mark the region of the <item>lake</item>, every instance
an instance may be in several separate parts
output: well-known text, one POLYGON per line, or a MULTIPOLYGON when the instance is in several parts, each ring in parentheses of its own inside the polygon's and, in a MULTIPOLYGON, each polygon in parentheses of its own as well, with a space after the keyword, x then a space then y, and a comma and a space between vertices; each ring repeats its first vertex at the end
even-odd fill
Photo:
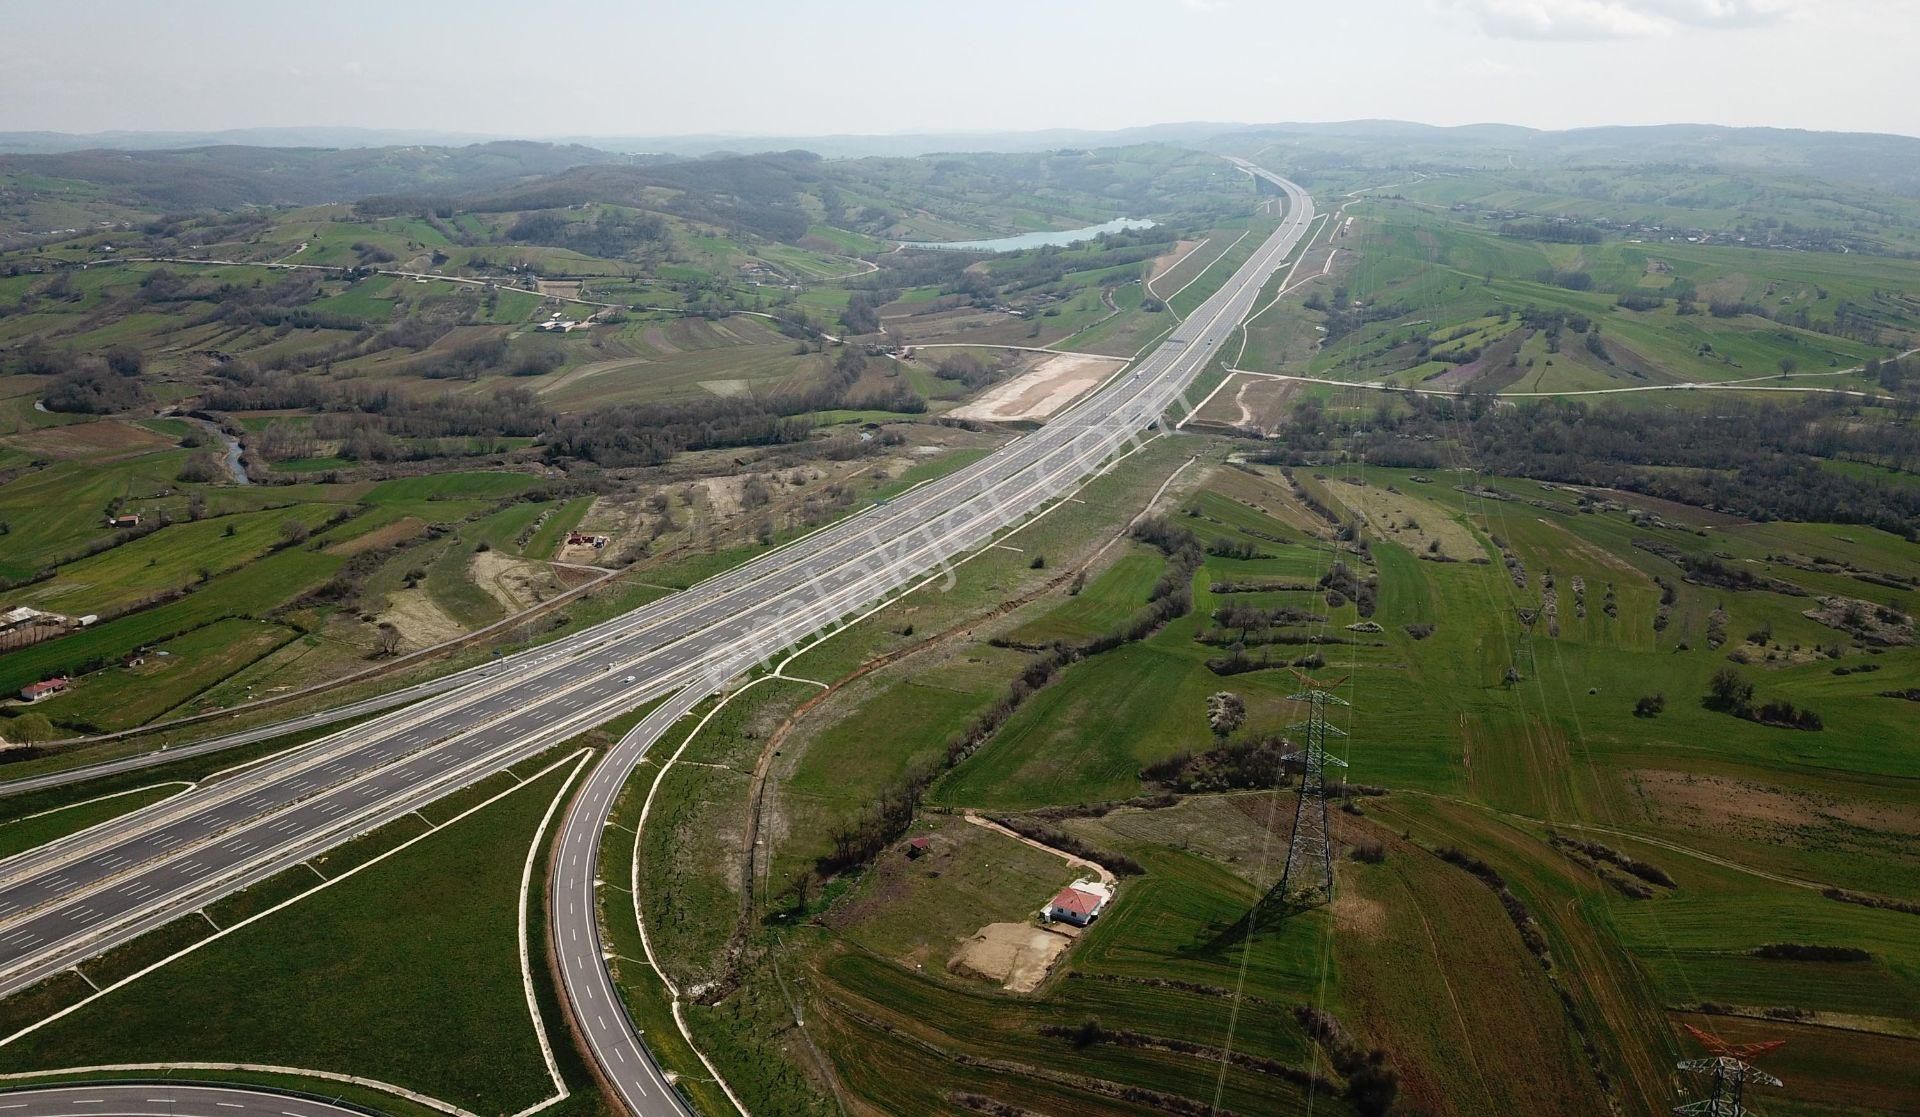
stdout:
POLYGON ((904 248, 980 252, 1009 252, 1051 246, 1065 246, 1094 239, 1102 234, 1153 227, 1157 222, 1143 219, 1117 218, 1103 224, 1068 230, 1032 232, 993 239, 945 242, 904 242, 904 248))

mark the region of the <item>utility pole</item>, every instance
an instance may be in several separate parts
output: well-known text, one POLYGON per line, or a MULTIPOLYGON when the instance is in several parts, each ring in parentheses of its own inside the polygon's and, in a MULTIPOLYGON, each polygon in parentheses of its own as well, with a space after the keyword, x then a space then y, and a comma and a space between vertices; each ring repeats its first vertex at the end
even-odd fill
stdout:
POLYGON ((1745 1084, 1752 1083, 1777 1087, 1784 1085, 1781 1080, 1750 1065, 1746 1060, 1778 1048, 1784 1044, 1784 1040, 1736 1045, 1690 1025, 1682 1025, 1711 1053, 1708 1058, 1684 1060, 1677 1064, 1678 1069, 1711 1075, 1710 1092, 1706 1098, 1675 1107, 1672 1112, 1683 1117, 1744 1117, 1748 1112, 1742 1105, 1745 1084))
POLYGON ((1347 677, 1320 683, 1298 669, 1292 670, 1304 688, 1288 700, 1309 704, 1308 719, 1290 728, 1298 733, 1301 748, 1284 757, 1300 769, 1287 859, 1281 880, 1271 896, 1284 900, 1297 893, 1319 893, 1331 901, 1334 888, 1325 778, 1326 765, 1345 767, 1348 762, 1328 754, 1326 746, 1330 737, 1347 735, 1327 721, 1325 714, 1328 704, 1351 705, 1332 693, 1347 677))

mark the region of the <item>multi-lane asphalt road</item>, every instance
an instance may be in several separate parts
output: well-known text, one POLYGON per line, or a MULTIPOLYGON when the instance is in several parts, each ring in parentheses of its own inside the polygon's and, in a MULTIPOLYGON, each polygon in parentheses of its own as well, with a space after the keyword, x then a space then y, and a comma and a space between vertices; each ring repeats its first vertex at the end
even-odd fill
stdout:
MULTIPOLYGON (((1286 193, 1289 209, 1282 224, 1227 283, 1183 321, 1157 349, 1096 394, 980 464, 982 477, 960 474, 925 495, 931 530, 973 543, 1010 524, 1046 500, 1063 494, 1161 415, 1205 367, 1251 309, 1263 286, 1297 245, 1315 216, 1311 199, 1294 184, 1243 162, 1242 169, 1271 181, 1286 193), (1003 495, 1012 486, 1019 496, 1003 495)), ((656 739, 704 694, 689 688, 655 711, 596 767, 565 817, 550 892, 550 920, 563 991, 585 1044, 606 1080, 630 1112, 646 1117, 678 1117, 688 1110, 654 1063, 626 1015, 607 966, 596 917, 595 889, 599 842, 617 794, 656 739)), ((753 661, 718 653, 728 673, 753 661)), ((933 565, 925 562, 897 572, 902 579, 918 575, 933 565)))
POLYGON ((565 997, 595 1061, 630 1111, 648 1116, 685 1112, 628 1022, 605 966, 593 907, 598 842, 618 791, 648 748, 686 709, 733 677, 971 549, 1072 488, 1156 422, 1228 338, 1314 218, 1311 199, 1296 186, 1249 164, 1239 166, 1283 189, 1289 206, 1281 227, 1156 349, 1078 405, 971 466, 809 535, 750 563, 570 638, 460 675, 434 697, 265 760, 236 775, 0 863, 0 994, 9 993, 367 831, 650 700, 665 700, 597 766, 567 812, 551 888, 552 928, 565 997))

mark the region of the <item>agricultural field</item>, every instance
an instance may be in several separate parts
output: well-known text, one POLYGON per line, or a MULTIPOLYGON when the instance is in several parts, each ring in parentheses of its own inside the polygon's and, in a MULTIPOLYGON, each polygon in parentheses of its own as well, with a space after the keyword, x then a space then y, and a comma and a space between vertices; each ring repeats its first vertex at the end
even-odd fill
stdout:
MULTIPOLYGON (((756 890, 787 979, 806 966, 807 1030, 839 1088, 876 1104, 914 1109, 973 1094, 1031 1107, 1068 1089, 1212 1097, 1220 1050, 1243 1052, 1222 1096, 1375 1111, 1352 1051, 1301 1030, 1310 1005, 1392 1066, 1400 1102, 1443 1114, 1514 1105, 1579 1114, 1595 1089, 1650 1106, 1668 1097, 1686 1022, 1743 1035, 1772 1018, 1803 1043, 1821 1027, 1857 1030, 1856 1057, 1903 1061, 1917 1031, 1913 917, 1821 895, 1823 885, 1868 898, 1914 894, 1905 702, 1877 696, 1920 673, 1913 647, 1859 644, 1803 613, 1810 599, 1920 576, 1912 545, 1868 530, 1757 523, 1623 494, 1463 472, 1233 465, 1215 457, 1183 473, 1158 506, 1208 551, 1187 579, 1193 607, 1145 636, 1062 667, 925 790, 923 813, 856 872, 808 873, 897 794, 887 784, 939 764, 939 743, 967 734, 1034 652, 1111 632, 1149 601, 1170 561, 1143 541, 1105 550, 1085 578, 848 681, 803 704, 773 740, 780 791, 759 831, 776 843, 756 890), (1340 893, 1330 907, 1295 910, 1262 899, 1284 864, 1293 797, 1285 783, 1235 767, 1235 749, 1274 738, 1303 715, 1289 663, 1310 657, 1309 675, 1339 679, 1342 776, 1367 792, 1334 817, 1340 893), (1082 870, 1021 855, 972 820, 979 815, 1031 826, 1056 848, 1123 866, 1113 912, 1061 949, 1032 927, 1032 898, 1082 870), (1730 665, 1772 698, 1821 712, 1821 730, 1776 728, 1710 707, 1711 675, 1730 665), (1686 556, 1720 555, 1774 581, 1736 590, 1708 584, 1686 556), (1858 948, 1862 961, 1816 962, 1763 956, 1783 943, 1858 948), (1208 728, 1207 697, 1225 689, 1240 697, 1245 721, 1224 736, 1208 728), (1003 964, 1027 976, 1018 992, 1001 987, 1003 964), (1190 1080, 1190 1059, 1216 1068, 1190 1080)), ((720 1059, 768 1056, 752 1037, 781 1011, 735 993, 703 1033, 720 1059)), ((1828 1105, 1831 1074, 1788 1086, 1784 1112, 1853 1113, 1886 1101, 1877 1072, 1863 1072, 1828 1105)), ((909 609, 851 639, 878 654, 919 638, 926 613, 909 609)), ((859 656, 825 645, 787 670, 828 679, 859 656)), ((743 1080, 799 1105, 793 1081, 743 1073, 743 1080)), ((688 784, 675 796, 724 808, 688 784)), ((699 932, 675 949, 703 954, 699 932)))
MULTIPOLYGON (((719 687, 662 736, 611 806, 596 867, 609 970, 655 1057, 699 1112, 830 1113, 1443 1115, 1665 1111, 1698 1027, 1738 1040, 1788 1039, 1768 1112, 1816 1117, 1911 1113, 1920 1056, 1920 631, 1920 307, 1909 203, 1851 184, 1824 202, 1795 183, 1732 170, 1689 189, 1665 168, 1518 168, 1498 145, 1393 155, 1360 138, 1250 135, 1231 144, 1307 181, 1325 216, 1177 405, 1070 495, 889 599, 719 687), (1328 719, 1327 881, 1294 815, 1315 711, 1328 719), (1108 898, 1085 925, 1048 913, 1075 882, 1108 898)), ((30 175, 0 159, 0 184, 34 200, 7 220, 85 224, 0 252, 0 608, 39 611, 0 633, 0 694, 59 678, 55 693, 0 706, 5 775, 138 752, 321 707, 551 640, 696 583, 982 459, 1128 363, 1201 305, 1278 225, 1277 205, 1212 153, 1157 144, 1025 154, 819 160, 802 152, 678 161, 471 149, 435 170, 388 151, 372 194, 337 152, 286 157, 313 181, 295 187, 227 168, 245 203, 162 208, 149 187, 30 175), (1119 217, 1152 224, 1065 246, 991 254, 910 246, 1081 227, 1119 217)), ((130 1061, 247 1064, 218 1076, 327 1092, 335 1072, 368 1077, 348 1098, 383 1112, 611 1113, 567 1028, 543 946, 550 829, 581 777, 646 711, 636 711, 0 1003, 0 1072, 130 1061)), ((337 727, 0 800, 0 856, 74 837, 337 727)), ((173 156, 140 161, 180 191, 173 156)))
POLYGON ((1323 337, 1311 355, 1257 337, 1301 335, 1286 319, 1263 323, 1243 368, 1452 394, 1485 393, 1528 397, 1614 393, 1681 404, 1690 385, 1839 390, 1878 396, 1886 387, 1863 369, 1868 362, 1899 356, 1920 315, 1910 294, 1920 275, 1908 261, 1854 255, 1791 253, 1732 244, 1643 241, 1632 237, 1569 245, 1528 236, 1569 236, 1580 227, 1493 222, 1395 199, 1364 198, 1348 206, 1352 224, 1334 247, 1333 284, 1307 297, 1323 337))

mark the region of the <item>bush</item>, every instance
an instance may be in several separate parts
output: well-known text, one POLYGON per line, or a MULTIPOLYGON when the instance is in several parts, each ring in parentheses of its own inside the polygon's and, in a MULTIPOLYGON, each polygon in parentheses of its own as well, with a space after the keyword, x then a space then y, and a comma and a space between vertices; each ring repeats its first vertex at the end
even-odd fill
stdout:
POLYGON ((1654 718, 1664 711, 1665 701, 1663 693, 1657 693, 1653 695, 1643 696, 1638 699, 1634 708, 1634 716, 1641 718, 1654 718))
POLYGON ((1708 708, 1743 716, 1751 706, 1754 690, 1753 684, 1745 679, 1739 672, 1730 668, 1719 668, 1709 681, 1709 693, 1704 701, 1708 708))
POLYGON ((14 743, 25 743, 52 740, 59 736, 53 724, 43 713, 25 713, 0 722, 0 736, 14 743))
POLYGON ((1794 943, 1771 943, 1754 948, 1751 952, 1754 956, 1769 959, 1822 962, 1866 962, 1872 960, 1872 955, 1864 949, 1853 947, 1828 946, 1794 943))

